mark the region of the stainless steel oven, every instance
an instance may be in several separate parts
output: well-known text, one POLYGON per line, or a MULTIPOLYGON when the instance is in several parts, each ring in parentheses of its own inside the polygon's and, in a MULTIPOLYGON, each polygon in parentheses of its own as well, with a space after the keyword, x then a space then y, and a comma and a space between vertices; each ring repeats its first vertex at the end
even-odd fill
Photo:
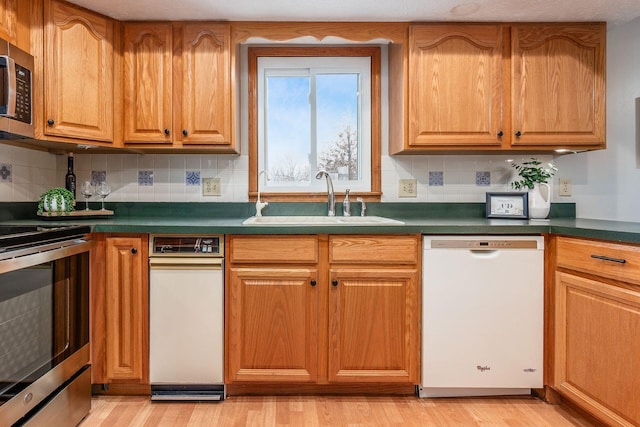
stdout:
POLYGON ((0 227, 0 426, 37 426, 42 425, 68 426, 78 424, 90 410, 89 329, 89 251, 92 243, 85 238, 88 227, 41 228, 37 227, 0 227))

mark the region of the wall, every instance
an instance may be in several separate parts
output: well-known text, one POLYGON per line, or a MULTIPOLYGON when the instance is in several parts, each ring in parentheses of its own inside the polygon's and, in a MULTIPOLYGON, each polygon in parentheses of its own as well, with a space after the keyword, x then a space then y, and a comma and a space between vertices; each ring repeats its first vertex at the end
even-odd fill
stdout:
MULTIPOLYGON (((75 152, 75 168, 78 184, 86 180, 101 180, 101 173, 112 186, 112 194, 108 196, 108 201, 207 202, 244 202, 248 200, 248 156, 214 155, 148 155, 126 154, 88 154, 84 152, 75 152), (220 177, 222 192, 221 196, 202 196, 201 178, 220 177)), ((394 157, 382 155, 383 202, 484 202, 486 192, 511 191, 508 184, 511 180, 512 169, 505 160, 512 158, 522 160, 523 156, 491 155, 404 156, 394 157), (417 198, 398 197, 398 179, 415 178, 417 182, 417 198)), ((67 165, 66 156, 49 154, 0 144, 0 201, 37 201, 41 193, 54 186, 63 186, 67 165), (9 179, 2 179, 2 165, 12 170, 9 179)), ((539 156, 544 161, 552 160, 552 156, 539 156)), ((91 200, 99 200, 95 195, 91 200)))
POLYGON ((583 153, 561 157, 556 162, 560 170, 559 176, 571 178, 573 182, 573 199, 576 203, 577 216, 582 218, 609 219, 624 221, 640 222, 640 166, 637 130, 640 123, 636 123, 636 98, 640 97, 640 17, 622 26, 608 29, 607 39, 607 149, 595 152, 583 153))

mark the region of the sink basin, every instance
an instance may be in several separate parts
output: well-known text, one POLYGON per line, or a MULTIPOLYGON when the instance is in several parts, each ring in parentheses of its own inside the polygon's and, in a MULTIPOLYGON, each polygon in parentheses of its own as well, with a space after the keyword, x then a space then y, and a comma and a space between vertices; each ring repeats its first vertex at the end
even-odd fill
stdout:
POLYGON ((298 225, 303 226, 328 225, 355 226, 366 226, 403 225, 404 222, 388 218, 375 216, 367 216, 363 217, 359 216, 346 217, 340 216, 331 217, 325 216, 254 216, 244 220, 243 225, 284 226, 298 225))

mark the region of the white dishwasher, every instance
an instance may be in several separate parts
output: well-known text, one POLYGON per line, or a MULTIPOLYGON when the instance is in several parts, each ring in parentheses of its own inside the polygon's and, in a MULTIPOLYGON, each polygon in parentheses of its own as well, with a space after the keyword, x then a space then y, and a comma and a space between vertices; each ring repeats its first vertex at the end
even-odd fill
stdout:
POLYGON ((224 322, 223 235, 184 235, 180 236, 152 235, 150 239, 149 261, 150 317, 149 370, 152 400, 185 400, 210 401, 223 400, 225 396, 224 389, 223 360, 224 322))
POLYGON ((543 236, 423 236, 422 334, 422 377, 419 389, 419 397, 474 396, 530 394, 532 388, 543 388, 543 331, 544 241, 543 236))

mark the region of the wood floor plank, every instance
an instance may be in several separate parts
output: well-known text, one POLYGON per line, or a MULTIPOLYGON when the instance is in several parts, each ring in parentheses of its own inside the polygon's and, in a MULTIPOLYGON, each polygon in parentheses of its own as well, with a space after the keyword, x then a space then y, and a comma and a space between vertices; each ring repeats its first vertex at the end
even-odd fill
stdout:
POLYGON ((79 427, 172 427, 249 426, 300 427, 348 426, 457 427, 489 426, 494 427, 594 427, 589 422, 558 405, 551 405, 532 397, 419 399, 414 397, 311 396, 233 396, 221 403, 201 402, 151 402, 149 398, 136 396, 99 396, 93 398, 91 411, 79 427))

